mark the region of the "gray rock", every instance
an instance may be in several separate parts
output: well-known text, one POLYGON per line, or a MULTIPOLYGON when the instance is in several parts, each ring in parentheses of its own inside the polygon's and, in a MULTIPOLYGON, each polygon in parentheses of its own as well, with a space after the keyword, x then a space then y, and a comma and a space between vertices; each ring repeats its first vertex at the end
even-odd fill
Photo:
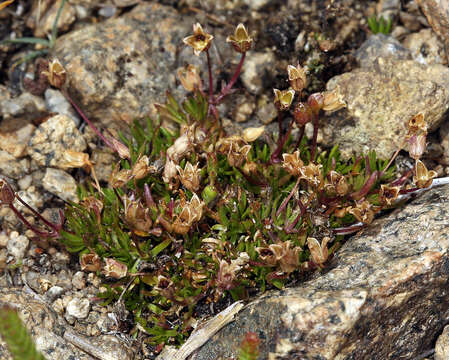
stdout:
POLYGON ((404 39, 403 43, 411 52, 412 56, 414 60, 425 65, 438 64, 447 64, 447 59, 445 53, 444 44, 442 43, 431 29, 424 29, 420 31, 409 35, 404 39))
POLYGON ((72 284, 75 288, 80 290, 85 288, 86 286, 86 281, 84 276, 84 272, 80 271, 78 271, 73 275, 72 280, 72 284))
POLYGON ((332 78, 327 84, 327 89, 331 90, 338 87, 347 105, 345 109, 322 117, 322 127, 320 128, 324 143, 328 146, 338 144, 343 155, 346 159, 355 153, 359 154, 374 149, 381 158, 388 159, 403 143, 407 130, 406 125, 409 119, 422 111, 430 131, 435 130, 444 119, 445 114, 449 107, 449 69, 439 64, 428 66, 423 65, 411 60, 398 60, 386 59, 379 57, 372 66, 355 70, 332 78))
POLYGON ((80 119, 75 111, 72 106, 59 90, 51 89, 53 88, 48 88, 45 92, 45 102, 47 110, 50 112, 66 115, 74 121, 76 127, 78 127, 80 123, 80 119))
POLYGON ((74 178, 67 173, 59 169, 47 168, 45 175, 42 182, 44 189, 66 201, 68 200, 78 202, 78 199, 76 191, 77 186, 74 178))
POLYGON ((441 159, 441 163, 445 165, 449 165, 449 121, 445 121, 442 125, 439 130, 439 133, 441 141, 441 145, 443 148, 443 155, 441 159))
POLYGON ((15 179, 19 179, 25 176, 30 170, 30 160, 25 158, 20 160, 17 159, 12 155, 5 151, 0 150, 0 176, 8 177, 15 179))
POLYGON ((31 94, 26 91, 19 96, 15 98, 1 100, 1 103, 0 107, 2 110, 3 117, 6 119, 17 117, 24 117, 29 120, 33 120, 46 113, 45 104, 43 99, 37 96, 31 94))
POLYGON ((445 0, 417 0, 417 2, 421 8, 429 23, 435 32, 440 36, 441 36, 447 47, 449 43, 449 3, 445 0))
POLYGON ((446 325, 444 329, 442 334, 439 336, 435 345, 435 352, 434 359, 437 360, 445 360, 449 359, 449 325, 446 325))
POLYGON ((46 297, 52 302, 61 296, 64 291, 64 290, 62 287, 58 286, 55 285, 55 286, 50 287, 46 293, 46 297))
POLYGON ((66 314, 73 317, 77 319, 84 319, 88 316, 90 309, 90 302, 88 299, 84 298, 81 299, 77 298, 73 298, 68 304, 66 308, 66 314))
POLYGON ((360 47, 355 53, 355 58, 361 67, 369 67, 375 64, 377 58, 387 58, 399 60, 403 60, 412 59, 410 50, 405 47, 398 41, 394 38, 380 33, 379 34, 371 35, 360 47))
POLYGON ((26 236, 22 235, 19 235, 18 231, 14 231, 10 233, 9 238, 7 245, 8 254, 13 255, 17 262, 23 259, 25 255, 29 245, 29 240, 26 236))
POLYGON ((141 4, 122 17, 108 20, 98 25, 87 26, 59 38, 52 55, 58 58, 68 71, 68 89, 88 116, 101 121, 106 124, 111 123, 121 124, 122 128, 133 119, 155 114, 153 103, 164 101, 166 89, 175 87, 174 71, 177 67, 177 50, 182 46, 182 39, 191 33, 193 19, 179 14, 175 9, 152 2, 141 4))
POLYGON ((230 324, 223 328, 190 358, 200 360, 235 357, 242 339, 248 331, 256 332, 261 340, 261 359, 412 359, 427 350, 432 349, 434 340, 441 331, 449 313, 448 277, 449 273, 449 223, 446 218, 449 208, 449 186, 430 191, 407 205, 380 219, 343 245, 322 275, 298 287, 265 294, 245 307, 230 324))
POLYGON ((274 66, 275 60, 274 54, 270 51, 266 51, 262 52, 248 52, 247 56, 244 63, 241 75, 241 79, 246 88, 252 93, 256 94, 260 94, 265 90, 263 85, 265 78, 271 74, 274 66))
MULTIPOLYGON (((23 190, 16 192, 20 198, 34 209, 37 210, 43 206, 44 202, 42 195, 38 192, 35 186, 30 186, 27 190, 23 190)), ((14 204, 18 210, 24 214, 28 214, 32 215, 33 213, 20 202, 16 199, 14 204)))
MULTIPOLYGON (((129 360, 134 359, 133 352, 125 343, 120 341, 117 337, 108 335, 100 335, 93 338, 88 338, 81 336, 68 326, 64 319, 51 309, 43 299, 25 288, 23 291, 16 288, 0 288, 0 306, 7 305, 11 306, 18 310, 19 315, 31 334, 35 342, 37 349, 45 355, 48 360, 91 360, 95 358, 102 360, 129 360)), ((7 355, 6 346, 0 337, 0 358, 7 360, 12 359, 7 355)))
POLYGON ((30 140, 28 151, 32 158, 41 166, 48 166, 59 167, 66 162, 64 155, 65 150, 69 150, 81 152, 85 150, 87 146, 85 141, 72 119, 65 115, 55 115, 39 126, 30 140))

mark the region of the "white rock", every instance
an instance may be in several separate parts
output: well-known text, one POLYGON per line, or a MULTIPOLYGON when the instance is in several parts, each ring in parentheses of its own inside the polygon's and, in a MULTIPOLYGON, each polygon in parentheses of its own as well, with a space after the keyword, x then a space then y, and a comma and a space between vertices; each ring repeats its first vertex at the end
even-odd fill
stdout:
POLYGON ((75 273, 72 279, 72 285, 77 289, 81 289, 85 288, 86 284, 86 281, 84 277, 84 272, 80 271, 79 271, 75 273))
POLYGON ((77 298, 73 298, 68 304, 66 308, 66 313, 68 316, 72 316, 75 318, 79 319, 83 319, 87 317, 89 313, 90 309, 90 302, 88 299, 84 298, 81 299, 77 298))
POLYGON ((19 233, 15 231, 14 231, 10 233, 9 239, 7 245, 7 249, 10 255, 14 256, 16 260, 20 260, 24 257, 26 252, 29 245, 29 241, 27 237, 23 235, 19 235, 19 233))
POLYGON ((45 103, 48 111, 55 113, 62 114, 67 116, 72 119, 77 127, 79 126, 80 120, 72 106, 59 90, 48 88, 45 92, 45 103))
POLYGON ((78 202, 78 198, 76 192, 76 183, 72 176, 65 172, 59 169, 47 168, 45 175, 42 182, 44 189, 66 201, 69 200, 74 202, 78 202))

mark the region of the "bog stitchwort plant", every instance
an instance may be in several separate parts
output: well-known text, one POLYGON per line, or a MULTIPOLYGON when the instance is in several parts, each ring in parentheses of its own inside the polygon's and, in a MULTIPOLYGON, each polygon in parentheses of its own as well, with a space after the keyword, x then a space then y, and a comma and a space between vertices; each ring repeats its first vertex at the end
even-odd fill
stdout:
MULTIPOLYGON (((133 332, 140 330, 149 334, 149 342, 161 349, 164 344, 180 344, 195 324, 196 304, 216 303, 225 296, 238 300, 270 288, 281 288, 304 272, 322 268, 340 245, 344 235, 358 231, 372 222, 376 214, 395 205, 400 197, 431 186, 437 173, 427 170, 420 158, 425 149, 427 126, 421 113, 407 122, 409 131, 403 145, 408 142, 411 156, 417 160, 414 168, 400 176, 396 176, 393 162, 399 150, 388 160, 379 160, 374 152, 343 161, 336 146, 326 151, 320 151, 317 146, 320 113, 340 110, 345 103, 338 89, 302 96, 307 84, 307 70, 299 65, 287 67, 289 89, 274 89, 274 102, 278 111, 279 136, 275 139, 262 128, 248 128, 240 135, 227 135, 221 124, 217 106, 232 93, 253 40, 241 23, 227 40, 240 55, 240 60, 229 82, 215 92, 209 49, 214 37, 196 23, 192 34, 183 41, 193 48, 195 55, 205 55, 207 62, 207 87, 201 79, 199 69, 190 65, 178 71, 179 80, 189 94, 181 104, 168 92, 165 104, 158 104, 159 119, 147 120, 146 127, 136 121, 130 129, 132 138, 104 136, 72 100, 65 88, 66 70, 54 59, 42 75, 49 84, 61 90, 92 129, 122 159, 114 167, 108 186, 102 188, 98 181, 79 188, 80 202, 67 204, 61 224, 53 224, 34 211, 45 228, 28 223, 15 206, 16 200, 28 207, 4 180, 0 185, 0 202, 11 208, 38 237, 59 240, 72 252, 78 253, 82 270, 103 274, 108 280, 98 297, 105 303, 122 302, 131 311, 137 324, 133 332), (179 131, 169 131, 160 124, 166 121, 179 123, 179 131), (304 129, 308 122, 313 126, 312 139, 306 138, 304 129)), ((67 166, 94 170, 87 153, 66 152, 67 166)), ((251 359, 256 357, 258 342, 249 335, 241 358, 251 359)))

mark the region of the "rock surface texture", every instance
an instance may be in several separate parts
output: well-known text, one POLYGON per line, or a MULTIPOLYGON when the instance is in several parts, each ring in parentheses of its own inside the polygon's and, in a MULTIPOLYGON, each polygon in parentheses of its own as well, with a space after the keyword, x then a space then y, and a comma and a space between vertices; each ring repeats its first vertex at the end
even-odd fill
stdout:
POLYGON ((337 254, 324 274, 298 288, 268 294, 249 304, 236 316, 236 320, 222 329, 190 358, 197 360, 227 359, 235 356, 241 340, 248 331, 256 332, 261 340, 261 359, 411 359, 432 348, 437 336, 441 333, 449 313, 449 224, 447 220, 449 209, 449 185, 429 192, 404 207, 383 218, 376 221, 367 229, 347 242, 337 254))
MULTIPOLYGON (((358 57, 362 67, 332 78, 327 84, 328 90, 339 88, 344 100, 347 104, 347 108, 322 117, 323 131, 323 144, 338 144, 345 159, 356 153, 365 153, 373 149, 382 158, 389 158, 398 148, 402 147, 407 130, 406 125, 409 119, 419 113, 423 113, 430 131, 435 130, 447 116, 447 111, 449 107, 449 69, 443 65, 437 64, 425 66, 415 61, 404 59, 404 48, 398 45, 397 50, 384 58, 385 48, 393 49, 389 46, 375 45, 385 37, 375 36, 366 41, 373 45, 365 44, 360 48, 367 53, 359 52, 358 57)), ((387 45, 393 40, 388 40, 387 45)))
POLYGON ((61 61, 69 75, 69 90, 87 114, 106 124, 124 125, 124 121, 129 122, 136 118, 144 117, 154 113, 154 102, 163 101, 166 90, 175 87, 176 52, 182 46, 182 39, 190 33, 193 20, 181 16, 175 9, 154 3, 142 3, 127 14, 119 18, 106 21, 99 25, 88 26, 58 39, 53 55, 61 61))

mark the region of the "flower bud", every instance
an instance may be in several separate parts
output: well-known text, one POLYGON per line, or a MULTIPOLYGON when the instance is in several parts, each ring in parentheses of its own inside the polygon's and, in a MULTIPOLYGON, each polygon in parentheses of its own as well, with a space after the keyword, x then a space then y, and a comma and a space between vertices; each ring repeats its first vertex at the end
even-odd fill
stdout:
POLYGON ((242 136, 245 142, 253 142, 263 134, 265 130, 265 126, 260 126, 262 127, 250 127, 243 130, 243 132, 242 136))
POLYGON ((201 90, 202 88, 202 83, 200 75, 198 68, 190 64, 185 67, 179 68, 177 72, 178 78, 182 85, 187 91, 191 92, 198 89, 201 90))
POLYGON ((409 154, 413 159, 418 160, 422 156, 426 149, 426 137, 423 133, 419 135, 413 135, 409 140, 409 154))
POLYGON ((316 93, 312 94, 308 97, 307 102, 311 109, 313 113, 318 114, 321 109, 323 108, 324 102, 324 95, 321 93, 316 93))
POLYGON ((207 206, 210 203, 217 197, 218 193, 215 187, 211 185, 209 185, 205 187, 202 192, 202 198, 204 201, 207 206))
POLYGON ((285 90, 273 89, 275 97, 274 101, 275 105, 280 111, 284 111, 289 109, 292 103, 294 98, 295 92, 294 90, 285 90))
POLYGON ((293 116, 298 126, 301 127, 312 121, 313 117, 312 109, 311 108, 308 104, 300 102, 295 107, 293 114, 293 116))
POLYGON ((64 68, 61 64, 57 59, 53 59, 49 64, 48 71, 43 71, 42 74, 46 75, 48 78, 49 83, 54 87, 60 89, 64 84, 66 80, 66 72, 64 68))
POLYGON ((294 90, 299 93, 306 87, 307 83, 307 78, 305 69, 303 68, 298 64, 297 67, 291 66, 293 65, 288 65, 287 70, 288 74, 288 78, 290 85, 293 89, 294 90))
POLYGON ((7 180, 0 179, 0 205, 3 204, 12 204, 14 201, 15 197, 15 193, 11 186, 5 181, 7 180))
POLYGON ((111 277, 116 279, 120 279, 126 276, 127 274, 127 268, 126 264, 120 262, 112 258, 105 258, 105 265, 102 272, 106 277, 111 277))
POLYGON ((245 26, 241 23, 236 27, 234 35, 231 35, 227 37, 226 41, 231 43, 231 44, 235 50, 236 51, 240 53, 246 53, 251 47, 251 46, 253 39, 249 36, 245 26))

